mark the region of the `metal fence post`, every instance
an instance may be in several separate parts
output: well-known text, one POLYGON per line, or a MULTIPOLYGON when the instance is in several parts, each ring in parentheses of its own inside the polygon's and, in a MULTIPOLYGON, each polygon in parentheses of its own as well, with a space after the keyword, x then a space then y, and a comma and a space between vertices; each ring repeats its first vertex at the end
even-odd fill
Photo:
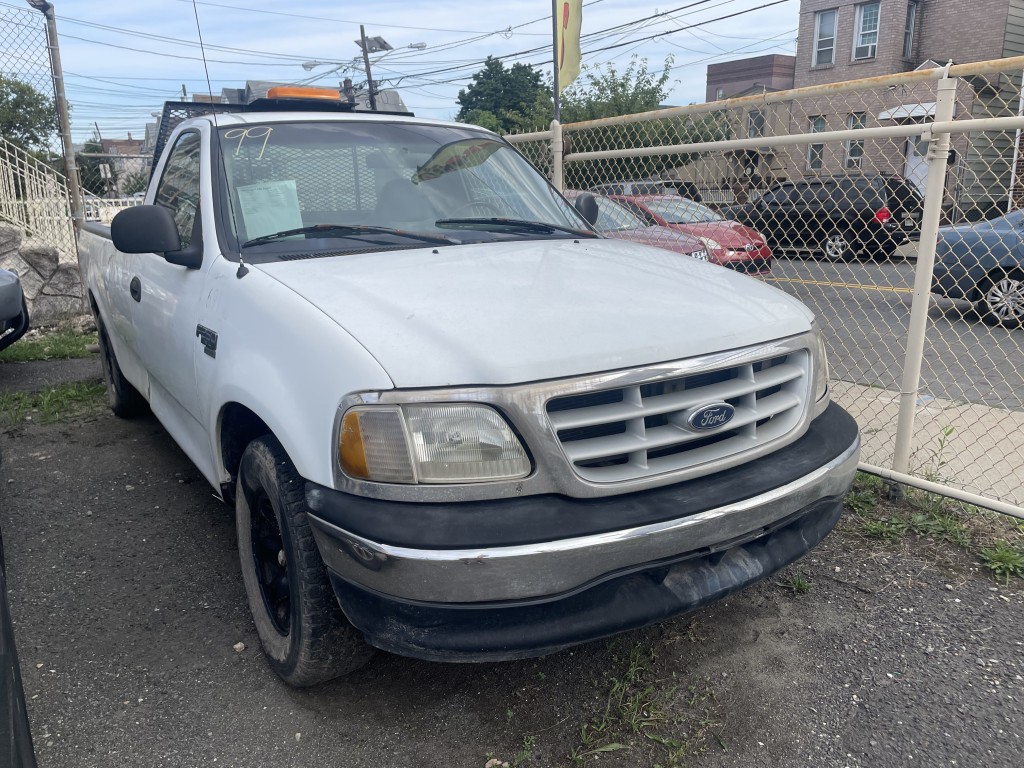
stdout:
POLYGON ((556 119, 551 122, 551 126, 552 177, 551 181, 558 191, 562 192, 564 187, 563 160, 564 146, 562 128, 561 123, 556 119))
MULTIPOLYGON (((927 323, 938 230, 941 213, 951 134, 933 132, 927 127, 924 132, 929 133, 928 168, 924 206, 916 267, 912 306, 905 353, 893 463, 893 470, 908 474, 927 323)), ((953 120, 958 79, 948 77, 948 72, 937 84, 937 98, 933 123, 945 123, 953 120)))

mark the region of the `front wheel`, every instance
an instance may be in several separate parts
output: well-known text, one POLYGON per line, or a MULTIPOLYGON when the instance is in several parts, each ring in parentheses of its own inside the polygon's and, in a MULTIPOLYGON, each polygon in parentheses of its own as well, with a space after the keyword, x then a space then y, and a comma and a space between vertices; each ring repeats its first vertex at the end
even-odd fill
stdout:
POLYGON ((236 499, 236 525, 243 582, 259 639, 271 667, 288 684, 300 687, 314 685, 360 668, 374 652, 341 612, 307 520, 303 482, 279 442, 268 434, 249 443, 240 461, 236 499))
POLYGON ((1016 272, 990 276, 979 286, 980 298, 977 305, 977 309, 982 319, 986 324, 994 326, 1019 327, 1024 320, 1024 274, 1016 272))

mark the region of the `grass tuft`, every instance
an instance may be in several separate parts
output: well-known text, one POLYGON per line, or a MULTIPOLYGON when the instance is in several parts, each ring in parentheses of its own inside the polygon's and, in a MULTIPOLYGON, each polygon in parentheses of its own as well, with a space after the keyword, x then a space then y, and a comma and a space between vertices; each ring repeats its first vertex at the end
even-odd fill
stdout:
POLYGON ((789 590, 795 594, 805 594, 809 592, 813 589, 813 583, 801 572, 796 572, 784 579, 777 581, 776 585, 789 590))
POLYGON ((55 331, 32 337, 27 336, 0 353, 0 362, 24 362, 81 358, 92 357, 95 353, 89 350, 89 346, 97 343, 98 339, 95 333, 83 335, 70 328, 61 328, 55 331))
POLYGON ((708 740, 713 737, 724 749, 724 744, 715 732, 718 722, 713 716, 717 703, 714 689, 708 680, 695 682, 687 688, 680 688, 674 672, 670 679, 658 679, 655 674, 656 659, 654 651, 639 644, 634 645, 625 659, 617 642, 613 641, 611 648, 616 659, 623 666, 618 675, 608 674, 609 692, 602 712, 580 727, 578 742, 568 756, 571 763, 577 765, 594 765, 606 754, 627 750, 638 755, 639 764, 662 767, 680 766, 685 758, 703 750, 708 740))
POLYGON ((60 421, 77 416, 94 413, 106 406, 106 387, 102 381, 71 383, 34 392, 0 393, 0 427, 8 427, 27 421, 39 421, 45 423, 60 421))
POLYGON ((981 550, 979 554, 986 567, 990 569, 997 578, 1002 577, 1007 585, 1011 576, 1024 577, 1024 551, 1017 547, 1010 545, 1004 540, 997 540, 993 546, 981 550))

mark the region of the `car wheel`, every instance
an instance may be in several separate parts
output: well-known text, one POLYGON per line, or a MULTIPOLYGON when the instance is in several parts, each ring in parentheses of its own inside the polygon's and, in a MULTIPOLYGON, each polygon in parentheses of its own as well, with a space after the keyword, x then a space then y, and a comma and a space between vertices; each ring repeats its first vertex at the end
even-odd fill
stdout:
POLYGON ((124 376, 118 363, 104 325, 96 314, 99 349, 106 388, 108 404, 112 412, 120 418, 129 419, 144 415, 149 412, 149 405, 141 394, 124 376))
POLYGON ((977 307, 983 321, 987 324, 995 326, 1018 327, 1024 320, 1024 274, 1016 272, 996 274, 989 277, 979 287, 980 296, 977 307))
POLYGON ((828 261, 843 261, 852 258, 854 252, 852 244, 846 233, 839 231, 835 231, 826 238, 822 248, 824 256, 828 261))
POLYGON ((271 668, 288 684, 300 687, 314 685, 358 669, 368 661, 374 651, 345 618, 338 605, 307 519, 303 482, 278 440, 268 435, 252 441, 244 451, 239 468, 236 501, 236 527, 243 582, 259 639, 271 668))

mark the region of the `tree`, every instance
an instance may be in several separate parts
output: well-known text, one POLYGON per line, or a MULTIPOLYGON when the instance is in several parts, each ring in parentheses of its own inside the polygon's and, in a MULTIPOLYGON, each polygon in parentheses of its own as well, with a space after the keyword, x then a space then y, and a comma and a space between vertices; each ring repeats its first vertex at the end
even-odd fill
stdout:
POLYGON ((39 149, 48 144, 50 139, 57 131, 57 116, 53 100, 40 92, 25 82, 0 74, 0 136, 27 150, 39 149))
MULTIPOLYGON (((658 110, 668 95, 673 58, 666 58, 661 74, 651 73, 646 60, 634 56, 621 74, 611 63, 601 67, 585 67, 580 80, 565 89, 562 96, 561 118, 563 123, 578 122, 658 110)), ((591 128, 566 133, 573 152, 585 152, 674 145, 727 139, 732 135, 726 114, 712 113, 707 115, 670 118, 591 128)), ((673 168, 693 161, 700 155, 689 153, 630 158, 619 158, 569 164, 566 168, 566 187, 586 188, 604 182, 661 177, 673 168)))
POLYGON ((116 185, 116 171, 109 158, 87 156, 104 152, 101 140, 98 135, 94 132, 93 136, 83 144, 81 153, 75 153, 82 189, 98 196, 106 196, 116 185), (104 178, 100 166, 106 163, 111 174, 108 178, 104 178))
POLYGON ((467 89, 460 90, 457 99, 461 109, 455 118, 462 122, 472 122, 502 133, 538 127, 551 119, 551 90, 543 84, 540 73, 531 66, 517 63, 507 69, 498 58, 488 57, 482 70, 473 75, 473 81, 467 89))
POLYGON ((139 170, 126 173, 120 186, 120 193, 124 196, 131 196, 139 192, 146 192, 149 182, 149 172, 146 170, 139 170))
POLYGON ((563 123, 583 121, 638 113, 658 109, 668 94, 673 57, 667 57, 661 74, 657 76, 649 70, 647 60, 633 56, 625 71, 619 74, 613 63, 595 67, 585 66, 580 78, 564 90, 561 97, 561 119, 563 123))

